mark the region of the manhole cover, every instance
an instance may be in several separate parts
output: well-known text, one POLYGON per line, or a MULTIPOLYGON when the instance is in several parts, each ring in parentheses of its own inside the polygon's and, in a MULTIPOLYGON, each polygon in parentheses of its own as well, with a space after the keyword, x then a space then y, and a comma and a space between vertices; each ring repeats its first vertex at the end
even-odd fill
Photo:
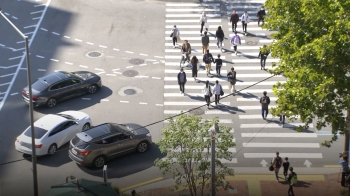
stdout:
POLYGON ((128 70, 124 72, 123 75, 127 77, 134 77, 138 75, 139 73, 137 71, 133 70, 128 70))
POLYGON ((93 52, 89 52, 87 55, 90 57, 96 58, 101 56, 103 54, 100 52, 95 51, 93 52))
POLYGON ((127 95, 133 95, 137 93, 137 91, 133 89, 128 89, 124 90, 124 93, 127 95))
POLYGON ((194 110, 192 110, 188 113, 195 115, 203 115, 205 113, 203 109, 198 108, 194 110))
POLYGON ((130 59, 129 62, 130 64, 137 65, 143 64, 145 61, 142 59, 136 58, 132 58, 134 59, 130 59))
POLYGON ((247 45, 257 45, 259 43, 256 41, 249 41, 248 40, 247 45))

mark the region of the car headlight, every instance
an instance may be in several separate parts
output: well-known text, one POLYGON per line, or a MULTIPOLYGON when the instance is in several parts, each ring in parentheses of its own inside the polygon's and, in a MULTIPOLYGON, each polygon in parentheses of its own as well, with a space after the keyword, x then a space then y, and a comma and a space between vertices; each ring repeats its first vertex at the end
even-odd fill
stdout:
POLYGON ((147 133, 146 136, 151 137, 151 134, 149 133, 147 133))

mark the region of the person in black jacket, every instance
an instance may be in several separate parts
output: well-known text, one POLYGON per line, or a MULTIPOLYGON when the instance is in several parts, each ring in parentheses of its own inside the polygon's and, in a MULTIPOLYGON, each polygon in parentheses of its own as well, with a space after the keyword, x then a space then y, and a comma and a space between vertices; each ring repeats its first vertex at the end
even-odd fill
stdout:
POLYGON ((265 71, 265 65, 267 57, 269 54, 269 52, 266 47, 268 46, 264 45, 262 49, 261 47, 259 53, 258 58, 260 58, 261 67, 261 71, 263 68, 265 71))
POLYGON ((178 77, 178 82, 180 89, 180 93, 183 94, 184 94, 185 90, 185 84, 187 80, 186 78, 186 74, 183 70, 183 68, 181 68, 179 73, 178 74, 177 79, 178 77))
POLYGON ((264 18, 266 14, 265 9, 264 11, 264 6, 261 6, 260 10, 257 12, 258 22, 258 27, 260 23, 261 20, 263 25, 264 23, 264 18))
POLYGON ((214 62, 216 65, 216 72, 218 76, 221 76, 220 72, 221 70, 222 63, 222 59, 220 59, 220 56, 222 55, 218 54, 217 56, 218 58, 214 60, 214 62))
POLYGON ((230 91, 234 97, 235 90, 236 91, 235 87, 236 81, 236 72, 234 71, 234 67, 232 67, 230 72, 228 72, 227 76, 229 83, 229 87, 230 91))
POLYGON ((221 49, 222 51, 222 44, 224 37, 224 33, 221 27, 222 26, 219 26, 217 31, 216 32, 215 38, 217 39, 217 47, 221 49))
POLYGON ((237 13, 236 14, 236 10, 234 10, 232 14, 231 13, 230 21, 232 24, 232 32, 235 32, 237 27, 237 22, 239 21, 239 17, 237 13))
POLYGON ((207 72, 207 76, 209 76, 211 69, 211 62, 213 62, 213 57, 211 53, 209 53, 209 50, 207 50, 205 55, 203 57, 203 62, 205 63, 205 67, 207 72))

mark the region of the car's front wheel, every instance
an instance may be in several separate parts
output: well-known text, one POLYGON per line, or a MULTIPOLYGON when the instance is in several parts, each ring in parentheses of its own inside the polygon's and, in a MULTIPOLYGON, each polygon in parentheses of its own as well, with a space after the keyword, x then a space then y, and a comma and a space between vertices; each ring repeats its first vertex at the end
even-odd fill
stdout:
POLYGON ((57 150, 57 148, 56 144, 52 144, 49 148, 48 150, 48 154, 50 155, 54 155, 57 150))
POLYGON ((54 98, 50 98, 47 102, 47 104, 46 102, 47 107, 51 108, 56 106, 57 102, 58 101, 54 98))
POLYGON ((84 125, 82 129, 82 131, 88 130, 90 128, 90 124, 88 123, 84 124, 84 125))
POLYGON ((146 152, 149 146, 149 143, 144 141, 142 142, 140 142, 137 147, 137 152, 142 153, 146 152))
POLYGON ((95 158, 93 162, 94 167, 99 168, 103 167, 106 161, 106 158, 104 156, 100 156, 96 158, 95 158))
POLYGON ((88 87, 88 93, 91 94, 97 93, 96 92, 98 87, 96 87, 98 86, 94 84, 88 87))

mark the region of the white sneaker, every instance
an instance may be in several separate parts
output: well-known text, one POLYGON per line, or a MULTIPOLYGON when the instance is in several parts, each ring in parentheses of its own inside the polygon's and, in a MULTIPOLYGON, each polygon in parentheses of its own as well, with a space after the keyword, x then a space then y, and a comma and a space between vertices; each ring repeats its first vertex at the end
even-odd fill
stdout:
POLYGON ((174 50, 176 47, 177 46, 173 46, 174 50))
POLYGON ((235 54, 237 57, 237 52, 235 54))

